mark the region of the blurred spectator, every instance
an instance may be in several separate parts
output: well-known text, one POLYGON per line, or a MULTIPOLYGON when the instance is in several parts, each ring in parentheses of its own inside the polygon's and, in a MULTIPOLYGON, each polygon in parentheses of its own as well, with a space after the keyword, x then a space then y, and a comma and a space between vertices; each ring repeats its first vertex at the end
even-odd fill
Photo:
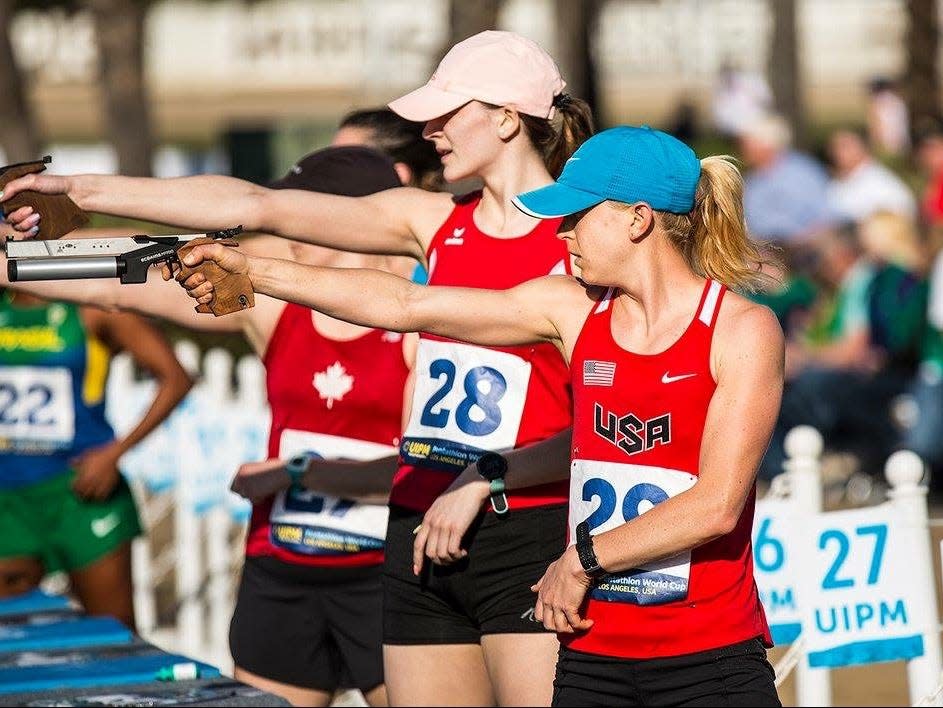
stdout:
POLYGON ((909 237, 899 228, 910 224, 899 216, 891 215, 881 223, 867 224, 875 233, 870 234, 868 244, 880 244, 878 253, 893 254, 895 261, 887 261, 876 253, 866 253, 853 228, 847 226, 826 231, 817 238, 818 278, 835 292, 826 308, 824 320, 806 339, 787 343, 787 382, 780 417, 760 475, 768 478, 781 472, 784 458, 783 441, 787 432, 797 425, 808 424, 818 428, 833 447, 851 450, 877 468, 898 442, 899 433, 890 420, 890 401, 908 389, 924 334, 924 314, 926 306, 926 284, 919 273, 907 267, 911 246, 889 247, 887 243, 903 243, 909 237), (883 230, 894 233, 877 234, 883 230))
POLYGON ((916 151, 917 160, 927 180, 927 184, 924 191, 921 207, 922 216, 926 224, 932 227, 943 226, 943 126, 937 119, 922 126, 917 138, 916 151))
POLYGON ((756 72, 736 68, 731 62, 725 61, 719 70, 717 83, 714 88, 711 106, 713 122, 718 131, 726 137, 737 137, 748 127, 763 117, 773 107, 772 93, 764 77, 756 72))
POLYGON ((916 406, 917 414, 913 426, 908 429, 901 446, 918 453, 930 469, 930 486, 932 491, 938 493, 943 483, 943 402, 943 250, 937 255, 930 274, 926 332, 923 342, 921 362, 910 391, 916 406))
POLYGON ((868 133, 870 142, 878 152, 895 156, 905 154, 910 147, 909 114, 906 103, 892 82, 885 78, 875 78, 869 83, 868 120, 868 133))
POLYGON ((830 212, 836 220, 859 222, 879 210, 893 212, 914 220, 917 214, 915 199, 905 183, 889 169, 875 160, 870 152, 863 135, 851 129, 840 129, 831 134, 828 144, 828 151, 834 170, 834 176, 828 186, 826 198, 830 212))
POLYGON ((745 163, 750 169, 745 179, 744 190, 744 205, 746 222, 751 235, 757 238, 783 242, 801 241, 829 222, 824 197, 829 178, 823 167, 811 157, 791 149, 792 134, 788 124, 781 116, 767 115, 751 123, 739 137, 740 149, 745 163))

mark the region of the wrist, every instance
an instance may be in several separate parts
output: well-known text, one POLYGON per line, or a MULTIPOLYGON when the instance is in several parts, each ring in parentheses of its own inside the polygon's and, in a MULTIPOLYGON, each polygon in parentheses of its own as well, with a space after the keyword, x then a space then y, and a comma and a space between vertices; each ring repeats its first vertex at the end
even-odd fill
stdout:
POLYGON ((488 483, 488 497, 495 513, 502 515, 508 512, 509 505, 505 489, 505 477, 508 469, 507 460, 500 454, 493 452, 485 452, 476 462, 476 469, 481 478, 488 483))
POLYGON ((584 521, 576 525, 576 537, 574 547, 580 564, 587 577, 594 580, 606 574, 605 570, 600 564, 595 553, 594 541, 589 529, 588 523, 584 521))

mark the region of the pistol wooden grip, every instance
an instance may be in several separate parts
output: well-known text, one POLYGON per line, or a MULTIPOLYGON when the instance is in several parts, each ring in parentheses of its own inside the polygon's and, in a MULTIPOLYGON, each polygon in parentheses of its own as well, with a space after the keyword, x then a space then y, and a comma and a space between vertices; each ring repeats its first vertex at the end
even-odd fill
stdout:
MULTIPOLYGON (((194 273, 202 273, 206 279, 214 284, 214 299, 208 304, 200 304, 194 309, 199 313, 211 314, 220 316, 254 307, 254 293, 251 281, 247 275, 230 273, 224 270, 214 261, 205 261, 194 268, 182 264, 177 279, 181 282, 194 273)), ((178 258, 182 260, 188 251, 196 246, 215 242, 210 239, 196 239, 178 249, 178 258)), ((229 247, 237 247, 236 241, 215 241, 229 247)))
MULTIPOLYGON (((40 215, 39 231, 35 238, 40 239, 56 239, 89 223, 89 216, 77 206, 71 198, 64 194, 49 195, 33 191, 23 191, 1 205, 5 216, 24 206, 29 206, 40 215)), ((0 169, 0 191, 12 180, 27 174, 42 172, 46 165, 40 161, 0 169)))

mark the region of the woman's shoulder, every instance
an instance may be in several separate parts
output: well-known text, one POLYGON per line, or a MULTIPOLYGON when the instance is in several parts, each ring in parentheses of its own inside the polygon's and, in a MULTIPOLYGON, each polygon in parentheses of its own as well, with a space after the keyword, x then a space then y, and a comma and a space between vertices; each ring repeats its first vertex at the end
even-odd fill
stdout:
POLYGON ((774 312, 766 305, 755 302, 737 292, 729 291, 724 296, 717 318, 715 333, 715 340, 722 346, 726 344, 745 347, 768 348, 774 351, 784 349, 784 335, 780 324, 774 312))

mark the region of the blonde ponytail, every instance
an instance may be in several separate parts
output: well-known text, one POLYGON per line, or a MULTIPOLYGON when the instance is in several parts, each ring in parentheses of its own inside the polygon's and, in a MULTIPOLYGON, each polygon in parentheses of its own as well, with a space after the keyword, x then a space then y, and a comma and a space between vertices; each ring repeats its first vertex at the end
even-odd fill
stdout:
POLYGON ((694 208, 687 214, 657 212, 662 225, 669 237, 682 254, 692 270, 703 277, 714 279, 736 290, 754 292, 772 284, 775 280, 761 271, 762 266, 772 262, 762 254, 760 245, 749 238, 745 224, 743 208, 743 178, 730 156, 711 156, 701 160, 701 174, 696 191, 694 208))

